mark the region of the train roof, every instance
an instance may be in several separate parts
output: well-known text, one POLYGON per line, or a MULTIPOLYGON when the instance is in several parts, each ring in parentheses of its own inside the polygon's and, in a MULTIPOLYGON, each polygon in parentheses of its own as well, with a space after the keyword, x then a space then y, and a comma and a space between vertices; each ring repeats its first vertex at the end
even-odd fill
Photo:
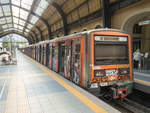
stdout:
POLYGON ((108 32, 114 32, 127 33, 127 32, 121 30, 115 29, 104 28, 102 29, 95 29, 81 32, 72 34, 65 36, 60 37, 52 39, 53 40, 48 40, 42 41, 36 44, 34 44, 31 46, 36 45, 40 45, 45 43, 49 43, 53 41, 56 41, 63 40, 71 38, 80 36, 94 32, 100 31, 98 32, 102 31, 100 32, 104 31, 102 32, 108 31, 106 32, 110 31, 108 32))

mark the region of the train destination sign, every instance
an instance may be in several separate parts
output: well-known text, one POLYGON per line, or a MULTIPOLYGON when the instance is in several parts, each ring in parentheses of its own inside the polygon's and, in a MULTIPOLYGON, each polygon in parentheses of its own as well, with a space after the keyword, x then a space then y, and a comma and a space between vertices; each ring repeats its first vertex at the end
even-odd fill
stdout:
POLYGON ((123 37, 111 36, 98 36, 98 35, 94 37, 95 41, 119 41, 126 42, 127 41, 127 37, 123 37))

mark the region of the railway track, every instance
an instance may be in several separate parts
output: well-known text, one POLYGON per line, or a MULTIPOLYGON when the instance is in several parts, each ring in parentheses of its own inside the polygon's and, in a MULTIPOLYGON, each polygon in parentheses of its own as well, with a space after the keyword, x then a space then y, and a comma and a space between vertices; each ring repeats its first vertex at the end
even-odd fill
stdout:
POLYGON ((126 109, 130 112, 135 113, 150 113, 150 108, 148 108, 144 106, 143 105, 136 102, 132 100, 130 100, 126 98, 126 100, 125 98, 123 102, 121 101, 115 101, 115 103, 121 106, 126 109))
MULTIPOLYGON (((143 104, 143 100, 141 99, 143 98, 138 98, 141 94, 141 92, 136 91, 136 94, 137 95, 133 96, 135 92, 134 90, 134 93, 130 96, 129 97, 124 99, 123 101, 119 100, 114 100, 109 97, 110 96, 102 97, 98 97, 107 103, 114 107, 123 113, 150 113, 150 108, 149 95, 148 97, 145 93, 145 97, 147 97, 147 102, 144 102, 145 103, 147 104, 143 104), (139 93, 139 96, 136 96, 138 95, 139 93), (138 99, 138 100, 136 99, 137 97, 138 99)), ((146 101, 145 99, 144 101, 146 101)))
POLYGON ((120 103, 120 101, 115 100, 111 100, 105 97, 99 97, 100 99, 104 101, 108 104, 117 109, 121 112, 124 113, 135 113, 133 112, 126 107, 122 106, 124 105, 120 103))

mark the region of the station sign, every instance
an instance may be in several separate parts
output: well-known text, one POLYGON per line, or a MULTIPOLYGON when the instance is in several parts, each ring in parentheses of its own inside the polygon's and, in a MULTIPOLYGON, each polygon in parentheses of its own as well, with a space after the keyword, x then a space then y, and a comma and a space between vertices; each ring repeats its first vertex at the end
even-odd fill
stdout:
POLYGON ((146 25, 150 24, 150 20, 145 20, 147 21, 142 21, 138 23, 140 25, 138 26, 146 25))

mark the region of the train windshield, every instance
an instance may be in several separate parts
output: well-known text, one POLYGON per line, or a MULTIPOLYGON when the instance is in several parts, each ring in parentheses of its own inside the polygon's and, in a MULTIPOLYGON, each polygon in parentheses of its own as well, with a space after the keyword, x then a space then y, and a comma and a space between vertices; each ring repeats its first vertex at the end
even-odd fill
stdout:
POLYGON ((128 39, 127 37, 117 36, 96 36, 98 35, 94 36, 94 47, 95 51, 94 55, 95 59, 95 65, 104 65, 121 64, 125 64, 129 63, 128 60, 128 39))

